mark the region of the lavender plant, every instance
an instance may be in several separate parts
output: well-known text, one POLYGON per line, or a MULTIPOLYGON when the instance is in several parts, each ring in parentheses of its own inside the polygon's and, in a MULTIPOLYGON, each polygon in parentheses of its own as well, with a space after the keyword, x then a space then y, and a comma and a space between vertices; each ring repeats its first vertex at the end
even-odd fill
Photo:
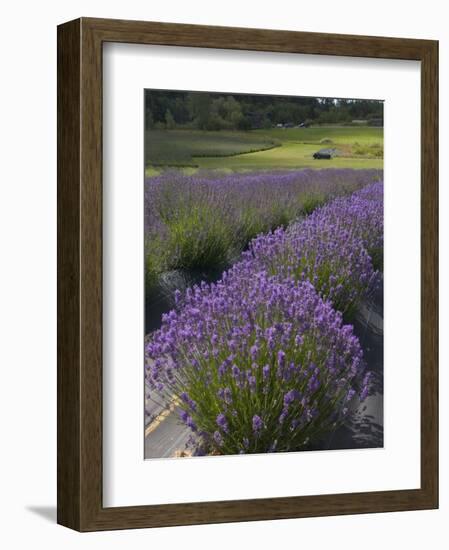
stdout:
POLYGON ((193 431, 195 453, 224 454, 297 450, 321 438, 345 419, 352 399, 364 400, 369 392, 370 374, 365 372, 360 345, 350 326, 343 324, 343 319, 374 286, 377 278, 370 255, 383 249, 383 185, 377 182, 347 197, 335 199, 302 220, 254 239, 239 261, 214 284, 203 283, 187 290, 186 294, 176 293, 177 308, 163 316, 162 327, 149 336, 146 347, 146 385, 152 397, 175 396, 181 403, 180 419, 193 431))
POLYGON ((383 218, 383 182, 376 182, 354 193, 350 197, 338 198, 334 200, 328 205, 323 208, 322 212, 330 220, 346 230, 354 237, 361 239, 363 245, 371 259, 375 269, 380 269, 383 265, 383 237, 384 233, 383 218))
POLYGON ((357 395, 362 398, 366 395, 369 381, 364 372, 361 348, 349 325, 343 325, 341 314, 333 310, 329 302, 322 301, 309 281, 297 283, 292 280, 280 280, 254 268, 254 261, 246 259, 224 274, 222 280, 215 284, 202 284, 188 290, 184 297, 178 296, 178 307, 164 316, 161 329, 152 334, 146 346, 146 383, 150 391, 159 395, 176 395, 181 401, 180 419, 195 433, 196 453, 231 454, 299 450, 310 442, 319 439, 345 419, 351 401, 357 395))
POLYGON ((234 261, 252 238, 260 234, 288 224, 335 197, 352 192, 379 178, 380 172, 373 170, 341 170, 328 169, 221 175, 205 174, 186 176, 179 172, 170 172, 157 177, 149 178, 145 181, 145 234, 146 260, 151 280, 164 271, 176 269, 220 268, 234 261))
MULTIPOLYGON (((305 219, 288 227, 258 237, 252 241, 248 251, 244 253, 246 258, 253 260, 258 269, 266 269, 270 274, 283 278, 292 278, 298 281, 310 281, 323 298, 331 301, 334 307, 350 318, 361 299, 369 295, 377 283, 378 273, 374 270, 372 258, 380 265, 383 252, 383 201, 368 199, 358 193, 354 193, 351 197, 338 198, 318 209, 305 219)), ((366 193, 376 193, 378 198, 383 184, 374 184, 366 193)))

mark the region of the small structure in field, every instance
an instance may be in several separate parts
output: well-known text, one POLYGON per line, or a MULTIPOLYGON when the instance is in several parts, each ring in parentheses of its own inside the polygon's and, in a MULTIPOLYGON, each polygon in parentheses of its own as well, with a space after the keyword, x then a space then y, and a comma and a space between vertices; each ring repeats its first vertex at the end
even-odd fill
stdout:
POLYGON ((323 148, 325 149, 321 149, 313 154, 313 158, 316 159, 331 159, 335 157, 336 155, 336 149, 334 148, 323 148))

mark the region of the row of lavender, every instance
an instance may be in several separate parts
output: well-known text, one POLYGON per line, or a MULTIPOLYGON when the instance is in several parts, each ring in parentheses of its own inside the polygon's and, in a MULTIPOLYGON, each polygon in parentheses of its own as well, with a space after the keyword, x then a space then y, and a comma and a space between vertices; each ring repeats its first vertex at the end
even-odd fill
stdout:
POLYGON ((177 295, 177 308, 164 316, 161 328, 152 334, 146 345, 146 384, 151 396, 176 396, 180 403, 182 421, 193 431, 192 444, 195 454, 227 454, 298 450, 318 440, 345 420, 354 400, 363 401, 368 393, 370 374, 365 369, 362 350, 351 326, 342 321, 352 314, 360 301, 371 293, 377 282, 383 247, 383 183, 374 183, 347 197, 338 198, 318 209, 303 220, 254 239, 239 261, 214 284, 203 283, 177 295))
POLYGON ((285 226, 299 216, 310 213, 313 209, 337 196, 348 194, 379 178, 381 172, 374 170, 341 170, 327 169, 275 172, 262 172, 242 174, 209 175, 205 173, 188 176, 178 172, 166 173, 157 177, 148 178, 145 183, 145 246, 147 289, 156 284, 159 274, 173 270, 218 270, 226 268, 236 259, 252 238, 281 226, 285 226))

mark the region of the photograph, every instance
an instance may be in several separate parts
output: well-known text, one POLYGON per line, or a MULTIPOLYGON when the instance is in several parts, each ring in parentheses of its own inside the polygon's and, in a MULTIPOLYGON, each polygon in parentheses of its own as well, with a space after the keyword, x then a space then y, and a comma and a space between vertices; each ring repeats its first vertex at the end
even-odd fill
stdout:
POLYGON ((383 100, 349 98, 285 96, 149 89, 144 91, 144 208, 145 324, 144 345, 145 409, 145 459, 377 448, 383 448, 383 194, 383 100))
MULTIPOLYGON (((292 520, 311 524, 338 520, 325 517, 364 514, 378 521, 394 512, 433 510, 439 508, 439 259, 439 167, 438 98, 439 40, 421 26, 409 35, 383 23, 369 32, 355 22, 351 29, 324 10, 329 25, 316 32, 316 11, 312 24, 251 27, 253 13, 239 26, 201 24, 193 13, 190 22, 82 17, 61 23, 57 30, 57 345, 57 523, 75 531, 90 532, 203 525, 292 520)), ((392 516, 387 527, 369 531, 388 534, 376 547, 388 545, 392 516)), ((316 541, 316 527, 303 539, 316 541)), ((336 542, 333 528, 325 546, 336 542)))

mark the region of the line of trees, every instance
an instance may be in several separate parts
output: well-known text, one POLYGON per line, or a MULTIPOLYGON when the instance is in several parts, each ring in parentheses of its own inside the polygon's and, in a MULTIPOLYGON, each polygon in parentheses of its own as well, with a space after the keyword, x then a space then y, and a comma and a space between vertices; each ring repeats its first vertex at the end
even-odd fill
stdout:
POLYGON ((354 120, 370 120, 380 124, 383 120, 383 102, 375 100, 341 99, 305 97, 210 93, 206 92, 188 92, 153 90, 145 90, 145 124, 147 129, 172 129, 181 127, 208 130, 247 130, 259 128, 269 128, 280 124, 284 125, 344 123, 349 123, 354 120))

